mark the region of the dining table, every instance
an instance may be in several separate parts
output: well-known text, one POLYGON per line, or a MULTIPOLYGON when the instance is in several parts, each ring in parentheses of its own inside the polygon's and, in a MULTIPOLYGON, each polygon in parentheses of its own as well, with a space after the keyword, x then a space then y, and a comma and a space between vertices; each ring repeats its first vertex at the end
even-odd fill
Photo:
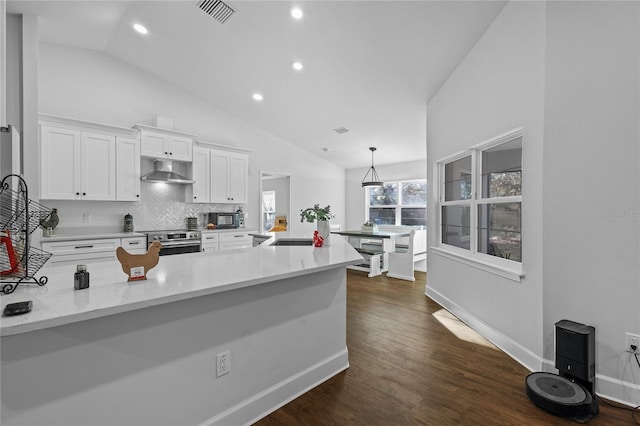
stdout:
POLYGON ((410 231, 374 231, 352 230, 346 230, 342 231, 333 231, 330 233, 347 237, 348 242, 362 255, 370 258, 374 256, 379 256, 380 260, 380 267, 376 268, 366 263, 357 264, 347 266, 351 269, 369 272, 369 277, 377 276, 388 270, 389 253, 394 252, 397 240, 401 238, 410 236, 410 231), (367 247, 367 243, 373 243, 369 240, 381 240, 375 242, 367 247))

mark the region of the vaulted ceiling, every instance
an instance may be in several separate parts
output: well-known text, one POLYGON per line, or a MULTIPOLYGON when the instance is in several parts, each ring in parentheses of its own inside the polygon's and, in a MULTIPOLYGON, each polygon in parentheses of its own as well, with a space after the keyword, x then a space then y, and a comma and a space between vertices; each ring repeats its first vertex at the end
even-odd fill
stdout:
POLYGON ((501 1, 226 1, 233 12, 223 24, 199 8, 196 0, 172 1, 10 1, 6 3, 8 13, 37 14, 41 41, 98 50, 159 77, 273 134, 346 168, 367 166, 371 159, 368 147, 377 146, 376 164, 393 163, 426 158, 426 104, 487 29, 504 5, 501 1), (304 16, 296 21, 289 12, 295 5, 301 8, 304 16), (149 31, 144 36, 133 30, 133 23, 143 24, 149 31), (294 61, 302 62, 304 68, 297 72, 291 66, 294 61), (258 103, 251 97, 256 92, 265 98, 258 103), (341 133, 334 130, 340 128, 349 130, 341 133))

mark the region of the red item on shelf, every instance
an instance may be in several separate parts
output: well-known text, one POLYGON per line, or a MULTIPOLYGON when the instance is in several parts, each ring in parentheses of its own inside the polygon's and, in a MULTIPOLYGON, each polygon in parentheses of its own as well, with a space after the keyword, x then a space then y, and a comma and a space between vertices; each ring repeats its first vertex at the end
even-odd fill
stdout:
POLYGON ((5 230, 5 236, 0 237, 0 275, 7 275, 11 274, 15 272, 18 266, 18 264, 10 235, 9 230, 5 230), (4 261, 5 257, 3 252, 6 252, 6 256, 7 262, 4 261))

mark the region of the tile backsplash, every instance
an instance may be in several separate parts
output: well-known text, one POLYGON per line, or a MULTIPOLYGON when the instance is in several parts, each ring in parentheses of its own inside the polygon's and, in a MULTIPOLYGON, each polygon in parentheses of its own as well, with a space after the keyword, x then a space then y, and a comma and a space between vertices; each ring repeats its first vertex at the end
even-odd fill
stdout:
POLYGON ((235 212, 240 205, 232 204, 189 204, 184 202, 185 194, 185 185, 157 183, 143 183, 141 185, 141 202, 93 201, 73 201, 41 200, 41 204, 53 208, 57 208, 60 221, 58 227, 54 230, 54 234, 80 233, 94 232, 122 232, 124 225, 124 217, 128 212, 134 217, 134 231, 169 229, 182 229, 187 227, 187 217, 198 217, 199 227, 203 227, 203 214, 210 211, 227 212, 235 212))

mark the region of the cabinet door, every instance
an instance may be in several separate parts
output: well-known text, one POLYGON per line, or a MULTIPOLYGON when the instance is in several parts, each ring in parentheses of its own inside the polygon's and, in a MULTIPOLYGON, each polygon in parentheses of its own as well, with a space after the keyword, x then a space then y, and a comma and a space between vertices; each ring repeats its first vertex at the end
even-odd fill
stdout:
POLYGON ((168 154, 169 158, 179 161, 185 161, 189 162, 192 161, 192 154, 193 144, 192 139, 183 137, 173 136, 168 136, 167 140, 167 144, 168 154))
POLYGON ((82 200, 115 200, 116 191, 115 140, 115 136, 83 132, 81 135, 81 158, 80 165, 81 169, 82 195, 82 200))
POLYGON ((246 204, 248 197, 247 193, 248 191, 248 156, 241 154, 230 154, 229 161, 228 196, 233 203, 246 204))
POLYGON ((253 240, 251 236, 249 236, 247 232, 234 232, 230 233, 224 233, 220 235, 219 250, 224 250, 238 248, 244 248, 253 246, 253 240))
POLYGON ((145 254, 147 251, 147 242, 146 237, 130 237, 126 238, 121 238, 121 245, 125 250, 131 254, 145 254))
MULTIPOLYGON (((219 247, 218 242, 218 234, 209 232, 203 232, 201 238, 202 238, 201 243, 203 252, 211 252, 218 251, 219 247)), ((194 154, 195 156, 195 151, 194 154)))
POLYGON ((81 177, 80 168, 75 166, 79 162, 80 156, 81 137, 78 131, 46 126, 41 126, 40 132, 41 154, 41 199, 52 199, 69 200, 80 199, 81 183, 81 177))
POLYGON ((120 244, 121 239, 99 239, 97 240, 83 240, 55 242, 42 242, 42 249, 53 254, 52 258, 48 261, 52 265, 59 264, 67 264, 90 263, 104 261, 112 261, 116 260, 115 251, 120 244))
POLYGON ((168 157, 168 151, 166 145, 166 135, 150 132, 143 131, 141 134, 141 155, 144 156, 158 158, 164 158, 168 157))
POLYGON ((229 155, 229 154, 225 152, 212 150, 211 153, 211 196, 210 203, 228 203, 233 202, 229 199, 228 192, 229 155))
POLYGON ((140 140, 118 137, 116 139, 116 199, 119 201, 140 201, 140 140))
POLYGON ((186 202, 201 203, 206 203, 210 202, 211 175, 210 156, 210 150, 199 147, 195 147, 193 151, 192 176, 194 182, 191 187, 191 191, 187 190, 186 192, 187 196, 186 202))

